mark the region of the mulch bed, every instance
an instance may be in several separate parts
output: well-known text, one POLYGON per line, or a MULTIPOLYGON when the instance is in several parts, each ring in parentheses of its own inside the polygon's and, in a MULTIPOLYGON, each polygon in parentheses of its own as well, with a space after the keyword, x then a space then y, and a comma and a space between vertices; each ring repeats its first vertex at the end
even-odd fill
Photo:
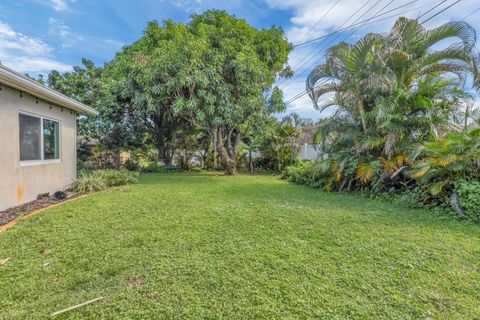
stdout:
POLYGON ((58 200, 53 197, 46 197, 38 199, 22 205, 10 208, 0 212, 0 226, 4 225, 31 212, 56 204, 75 198, 82 194, 70 193, 72 194, 68 194, 66 198, 62 200, 58 200))

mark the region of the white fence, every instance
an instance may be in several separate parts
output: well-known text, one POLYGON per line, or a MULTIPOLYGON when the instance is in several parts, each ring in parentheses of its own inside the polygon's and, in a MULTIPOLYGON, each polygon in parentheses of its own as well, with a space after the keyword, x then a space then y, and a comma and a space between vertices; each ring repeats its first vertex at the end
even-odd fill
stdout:
POLYGON ((321 149, 321 145, 319 144, 316 145, 312 144, 303 144, 305 145, 301 145, 299 150, 298 155, 302 160, 314 160, 316 159, 322 154, 321 149))

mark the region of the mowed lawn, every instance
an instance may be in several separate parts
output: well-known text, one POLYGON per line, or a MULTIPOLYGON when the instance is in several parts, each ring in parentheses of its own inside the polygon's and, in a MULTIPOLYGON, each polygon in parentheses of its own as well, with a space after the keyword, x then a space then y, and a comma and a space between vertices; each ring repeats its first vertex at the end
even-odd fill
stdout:
POLYGON ((428 212, 407 210, 382 202, 354 196, 331 194, 287 183, 274 177, 256 176, 228 177, 210 174, 142 175, 142 183, 101 192, 58 206, 26 220, 0 235, 0 258, 12 257, 8 263, 0 267, 0 319, 44 319, 53 312, 101 296, 104 300, 57 317, 61 319, 406 319, 478 319, 480 315, 480 226, 439 217, 428 212))

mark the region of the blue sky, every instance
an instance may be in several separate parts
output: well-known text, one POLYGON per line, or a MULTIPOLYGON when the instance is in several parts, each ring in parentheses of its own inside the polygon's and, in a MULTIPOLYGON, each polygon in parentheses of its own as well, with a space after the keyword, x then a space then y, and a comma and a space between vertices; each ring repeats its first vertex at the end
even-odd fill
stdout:
MULTIPOLYGON (((415 18, 440 2, 439 0, 402 0, 256 0, 100 0, 0 0, 0 58, 3 64, 19 71, 35 74, 46 73, 50 70, 69 71, 73 65, 78 65, 83 57, 90 59, 100 65, 111 60, 124 45, 130 44, 139 38, 148 21, 155 19, 159 21, 166 19, 185 22, 192 13, 205 11, 212 8, 224 9, 238 17, 244 18, 252 25, 258 28, 263 28, 275 25, 283 27, 289 40, 295 43, 326 34, 342 26, 347 26, 356 21, 361 22, 371 17, 376 13, 381 14, 405 4, 405 6, 382 16, 383 18, 406 11, 403 15, 415 18), (350 16, 359 9, 361 9, 354 17, 350 16)), ((353 42, 367 32, 386 32, 396 18, 392 17, 375 23, 362 25, 358 30, 350 30, 318 42, 295 49, 290 56, 290 65, 296 66, 298 76, 291 80, 280 83, 288 100, 304 90, 304 83, 307 72, 312 66, 321 62, 323 48, 341 40, 353 42), (303 68, 299 67, 303 57, 311 59, 303 68)), ((466 20, 480 31, 480 11, 475 12, 480 6, 479 0, 463 0, 446 11, 426 23, 426 27, 434 27, 448 21, 462 18, 471 14, 466 20)), ((292 102, 289 106, 289 111, 294 111, 304 116, 316 119, 325 116, 328 112, 321 115, 313 109, 307 95, 292 102)), ((428 17, 456 1, 448 0, 424 17, 428 17)))

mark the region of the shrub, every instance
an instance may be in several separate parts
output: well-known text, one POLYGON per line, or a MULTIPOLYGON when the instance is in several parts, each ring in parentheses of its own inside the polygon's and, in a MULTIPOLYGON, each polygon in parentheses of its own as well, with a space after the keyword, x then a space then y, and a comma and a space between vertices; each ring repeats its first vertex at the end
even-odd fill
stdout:
POLYGON ((100 170, 93 173, 97 174, 104 179, 108 187, 118 186, 127 184, 138 183, 138 174, 125 170, 100 170))
POLYGON ((478 222, 480 221, 480 181, 470 181, 460 180, 455 185, 455 189, 458 196, 461 208, 467 216, 468 218, 478 222))
POLYGON ((85 172, 81 172, 76 180, 72 185, 72 189, 77 192, 83 193, 101 191, 107 189, 107 184, 103 177, 97 174, 89 173, 85 172))
POLYGON ((83 193, 86 192, 92 192, 101 191, 106 189, 110 187, 123 185, 127 184, 138 183, 138 174, 130 172, 126 170, 98 170, 90 173, 86 172, 80 172, 79 176, 76 181, 72 184, 72 188, 74 191, 83 193))
POLYGON ((313 166, 314 162, 310 161, 298 161, 298 162, 282 171, 281 178, 294 183, 307 185, 311 185, 313 181, 312 176, 313 178, 313 166))
POLYGON ((140 166, 138 162, 134 160, 130 159, 129 159, 125 162, 124 167, 125 169, 129 171, 138 171, 140 170, 140 166))
POLYGON ((152 162, 141 166, 140 170, 143 172, 148 173, 161 173, 165 172, 164 166, 156 162, 152 162))

